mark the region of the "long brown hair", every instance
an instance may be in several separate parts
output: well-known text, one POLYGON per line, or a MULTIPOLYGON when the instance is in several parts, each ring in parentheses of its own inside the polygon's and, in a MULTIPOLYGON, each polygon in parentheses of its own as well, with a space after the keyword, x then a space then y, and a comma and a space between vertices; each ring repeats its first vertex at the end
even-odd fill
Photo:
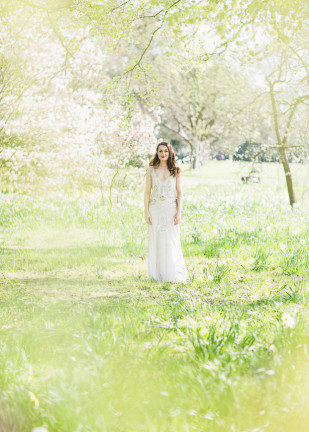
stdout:
POLYGON ((158 156, 158 150, 160 145, 162 145, 166 146, 169 152, 169 156, 167 161, 167 165, 171 175, 174 177, 180 173, 180 169, 181 168, 176 165, 175 152, 171 144, 167 142, 160 142, 157 146, 155 156, 150 160, 149 165, 155 167, 159 165, 160 164, 160 160, 158 156))

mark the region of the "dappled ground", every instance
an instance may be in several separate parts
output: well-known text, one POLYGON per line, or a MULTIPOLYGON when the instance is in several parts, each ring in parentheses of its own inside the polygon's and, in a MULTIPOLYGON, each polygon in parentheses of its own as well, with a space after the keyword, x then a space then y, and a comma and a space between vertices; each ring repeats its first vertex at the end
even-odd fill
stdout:
POLYGON ((44 426, 50 431, 227 431, 264 431, 307 430, 309 406, 308 371, 308 285, 309 280, 308 189, 299 173, 296 188, 303 198, 298 207, 291 212, 278 165, 264 164, 261 184, 241 185, 240 178, 248 168, 247 164, 213 162, 199 172, 184 172, 184 205, 181 228, 182 244, 189 275, 187 285, 147 281, 146 267, 147 227, 143 219, 142 189, 112 207, 102 205, 91 195, 81 199, 46 197, 42 198, 22 193, 15 195, 2 194, 1 265, 1 402, 2 430, 30 431, 35 426, 44 426))

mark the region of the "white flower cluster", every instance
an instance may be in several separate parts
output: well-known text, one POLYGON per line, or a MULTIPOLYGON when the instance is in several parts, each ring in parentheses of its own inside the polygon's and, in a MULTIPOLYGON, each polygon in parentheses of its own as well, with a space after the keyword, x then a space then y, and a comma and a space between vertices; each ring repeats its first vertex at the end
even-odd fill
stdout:
MULTIPOLYGON (((159 115, 155 111, 147 113, 138 108, 133 111, 131 121, 124 120, 122 107, 113 99, 107 107, 102 102, 103 98, 101 84, 109 79, 103 70, 104 51, 97 39, 88 37, 85 41, 79 30, 72 29, 69 37, 81 42, 80 49, 70 61, 66 70, 63 70, 65 51, 57 39, 50 34, 44 34, 37 28, 30 29, 26 28, 18 44, 13 43, 19 48, 19 55, 23 60, 24 74, 28 74, 31 85, 20 95, 13 89, 3 96, 1 102, 7 117, 0 118, 0 126, 8 139, 0 141, 2 176, 10 185, 31 184, 40 179, 40 184, 58 188, 68 185, 78 187, 91 184, 102 189, 110 185, 115 170, 130 165, 142 167, 152 150, 156 139, 156 125, 159 115), (18 108, 10 114, 10 109, 18 98, 18 108)), ((0 32, 1 39, 8 41, 6 54, 9 60, 10 39, 12 35, 3 27, 0 32)))

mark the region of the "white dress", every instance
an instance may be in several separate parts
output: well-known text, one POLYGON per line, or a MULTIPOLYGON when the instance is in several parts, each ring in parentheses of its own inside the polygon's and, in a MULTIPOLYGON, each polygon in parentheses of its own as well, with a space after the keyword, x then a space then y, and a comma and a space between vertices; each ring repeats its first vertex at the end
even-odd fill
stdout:
POLYGON ((185 283, 187 278, 187 273, 180 242, 180 224, 174 225, 173 221, 177 208, 176 178, 170 175, 166 180, 162 181, 157 175, 156 170, 153 166, 148 166, 147 175, 151 175, 152 179, 152 187, 149 206, 149 210, 151 217, 152 225, 148 225, 148 278, 163 282, 180 282, 185 283))

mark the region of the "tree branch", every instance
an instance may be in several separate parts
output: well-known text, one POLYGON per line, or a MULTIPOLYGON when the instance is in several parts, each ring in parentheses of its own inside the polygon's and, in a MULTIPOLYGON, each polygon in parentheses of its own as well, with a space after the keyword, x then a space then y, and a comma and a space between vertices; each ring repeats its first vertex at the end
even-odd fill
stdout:
POLYGON ((149 41, 147 45, 143 51, 139 59, 135 65, 131 68, 126 71, 125 71, 124 75, 126 75, 128 73, 133 72, 134 69, 139 66, 140 68, 140 64, 145 54, 150 46, 156 32, 162 28, 163 24, 163 22, 162 21, 161 25, 154 30, 149 41))
POLYGON ((182 139, 189 144, 192 149, 193 147, 193 146, 190 140, 185 137, 178 131, 168 126, 164 123, 161 123, 160 126, 164 127, 174 133, 175 133, 182 139))
POLYGON ((216 54, 220 56, 222 54, 228 49, 228 45, 236 39, 243 28, 244 27, 254 22, 254 18, 253 18, 246 22, 241 21, 240 20, 241 24, 235 34, 231 36, 229 40, 223 42, 214 49, 210 54, 206 53, 202 58, 206 61, 208 60, 216 54), (216 52, 221 49, 222 48, 221 52, 216 52))
POLYGON ((74 56, 69 49, 66 44, 65 44, 61 34, 55 26, 53 21, 50 16, 49 12, 47 10, 47 15, 53 31, 58 39, 61 45, 65 50, 66 54, 65 57, 64 66, 65 74, 66 74, 68 58, 69 56, 74 57, 74 56))
POLYGON ((291 108, 291 110, 287 123, 282 143, 285 147, 288 137, 291 123, 297 107, 299 104, 306 100, 309 100, 309 95, 305 95, 298 97, 293 104, 291 108))
POLYGON ((274 83, 271 82, 269 76, 267 76, 266 79, 269 85, 270 91, 270 95, 273 112, 274 121, 276 137, 278 143, 280 147, 282 143, 279 129, 278 118, 276 103, 275 97, 274 94, 274 83))
POLYGON ((183 0, 177 0, 169 6, 166 10, 164 8, 162 9, 154 15, 142 15, 138 17, 138 19, 147 18, 154 18, 158 16, 160 14, 165 10, 165 14, 163 15, 166 15, 168 11, 172 8, 178 3, 182 1, 183 0))
POLYGON ((125 4, 130 3, 131 0, 128 0, 124 2, 118 6, 117 6, 110 10, 110 14, 111 13, 125 5, 125 4))
MULTIPOLYGON (((154 30, 149 41, 147 45, 143 51, 139 59, 135 65, 131 68, 124 72, 124 76, 125 75, 130 72, 132 73, 133 71, 136 67, 140 67, 141 62, 143 58, 150 46, 153 40, 155 33, 159 31, 163 26, 165 17, 169 11, 171 9, 178 3, 182 1, 183 0, 177 0, 166 9, 160 25, 154 30)), ((160 11, 160 12, 161 13, 163 10, 160 11)))

